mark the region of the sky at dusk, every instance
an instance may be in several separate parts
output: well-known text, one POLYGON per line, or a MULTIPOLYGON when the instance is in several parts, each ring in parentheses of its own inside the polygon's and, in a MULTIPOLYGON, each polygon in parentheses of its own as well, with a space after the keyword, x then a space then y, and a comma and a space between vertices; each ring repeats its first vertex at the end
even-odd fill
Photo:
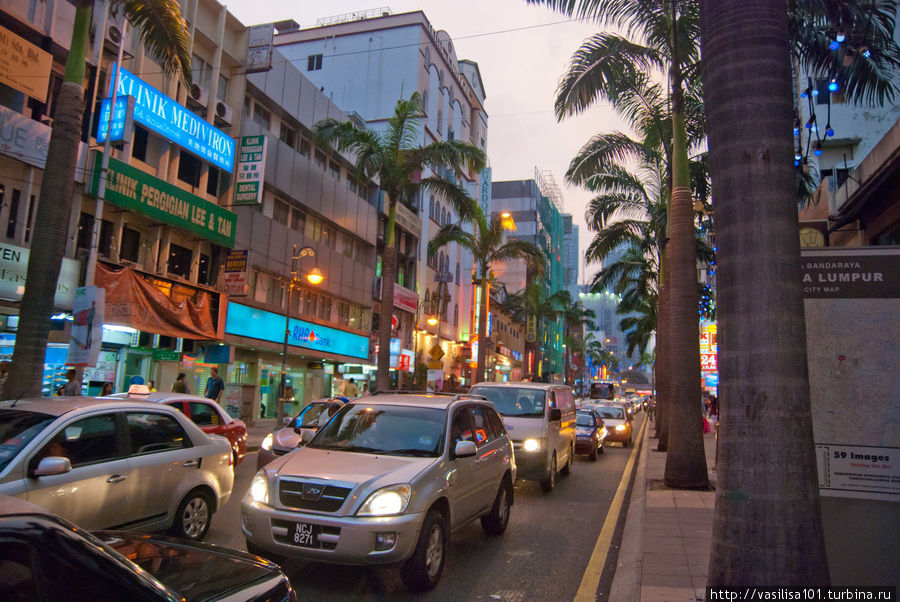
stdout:
MULTIPOLYGON (((564 211, 572 214, 580 229, 581 256, 579 282, 586 280, 583 255, 589 241, 583 213, 591 194, 564 183, 564 174, 572 157, 595 132, 624 129, 624 125, 608 106, 600 103, 584 114, 557 122, 553 112, 557 83, 567 66, 571 56, 583 40, 598 30, 596 24, 568 20, 560 14, 543 7, 526 5, 524 0, 396 0, 379 4, 358 0, 333 0, 326 2, 274 0, 231 0, 226 7, 245 24, 250 25, 293 18, 302 28, 315 27, 317 19, 351 12, 387 7, 394 13, 422 10, 436 30, 445 30, 453 40, 457 57, 478 62, 487 95, 485 105, 489 116, 488 153, 494 181, 533 178, 535 169, 552 171, 562 192, 564 211)), ((586 267, 588 276, 598 269, 595 265, 586 267)))

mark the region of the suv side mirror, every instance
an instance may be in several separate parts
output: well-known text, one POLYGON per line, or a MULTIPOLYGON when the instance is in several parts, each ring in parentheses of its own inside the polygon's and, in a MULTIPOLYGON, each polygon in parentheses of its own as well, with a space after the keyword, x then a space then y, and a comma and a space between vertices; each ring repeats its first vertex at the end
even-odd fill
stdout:
POLYGON ((470 457, 476 455, 476 444, 472 441, 465 440, 463 441, 458 441, 454 450, 454 456, 457 458, 470 457))
POLYGON ((289 426, 292 420, 293 419, 289 416, 287 416, 283 418, 282 423, 285 426, 289 426))
POLYGON ((561 419, 561 410, 558 408, 552 408, 550 409, 549 420, 552 421, 560 421, 561 419))
POLYGON ((58 456, 49 456, 41 459, 37 467, 33 472, 34 477, 50 476, 68 473, 72 469, 70 459, 58 456))

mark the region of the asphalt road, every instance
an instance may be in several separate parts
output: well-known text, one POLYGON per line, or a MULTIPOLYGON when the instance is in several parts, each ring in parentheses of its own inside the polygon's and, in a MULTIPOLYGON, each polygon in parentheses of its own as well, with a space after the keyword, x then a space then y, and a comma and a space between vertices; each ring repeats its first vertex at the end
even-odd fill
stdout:
MULTIPOLYGON (((559 477, 557 488, 550 494, 543 493, 537 483, 518 481, 515 487, 515 500, 508 529, 501 537, 485 535, 477 521, 453 534, 448 560, 441 581, 435 590, 414 599, 444 600, 571 600, 575 596, 632 449, 612 443, 595 463, 580 455, 569 477, 559 477)), ((283 567, 302 600, 360 600, 413 599, 405 589, 394 567, 350 567, 289 560, 283 567)), ((256 455, 249 453, 237 470, 233 497, 214 517, 206 542, 244 550, 245 546, 240 530, 240 502, 255 472, 256 455)), ((635 434, 639 429, 644 415, 640 413, 634 422, 635 434)), ((610 575, 605 575, 600 590, 608 589, 610 575)), ((606 566, 616 558, 614 549, 606 566)))

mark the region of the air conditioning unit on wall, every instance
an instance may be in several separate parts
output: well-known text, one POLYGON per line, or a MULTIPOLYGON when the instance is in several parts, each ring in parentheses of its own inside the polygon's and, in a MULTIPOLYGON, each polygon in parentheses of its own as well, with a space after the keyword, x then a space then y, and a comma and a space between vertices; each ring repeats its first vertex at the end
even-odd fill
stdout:
POLYGON ((189 104, 205 108, 208 106, 209 98, 208 90, 201 86, 195 83, 192 83, 188 96, 188 100, 189 104))
POLYGON ((217 101, 215 111, 216 111, 215 120, 218 125, 230 126, 232 124, 233 116, 233 112, 231 107, 222 101, 217 101))

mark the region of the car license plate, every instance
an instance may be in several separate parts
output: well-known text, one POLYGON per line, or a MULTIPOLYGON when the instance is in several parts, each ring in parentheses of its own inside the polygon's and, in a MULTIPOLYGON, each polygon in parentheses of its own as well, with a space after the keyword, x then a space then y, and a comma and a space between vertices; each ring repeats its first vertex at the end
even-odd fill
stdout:
POLYGON ((301 547, 316 548, 321 547, 317 537, 321 531, 321 526, 305 523, 294 523, 292 531, 290 534, 290 540, 293 544, 301 547))

